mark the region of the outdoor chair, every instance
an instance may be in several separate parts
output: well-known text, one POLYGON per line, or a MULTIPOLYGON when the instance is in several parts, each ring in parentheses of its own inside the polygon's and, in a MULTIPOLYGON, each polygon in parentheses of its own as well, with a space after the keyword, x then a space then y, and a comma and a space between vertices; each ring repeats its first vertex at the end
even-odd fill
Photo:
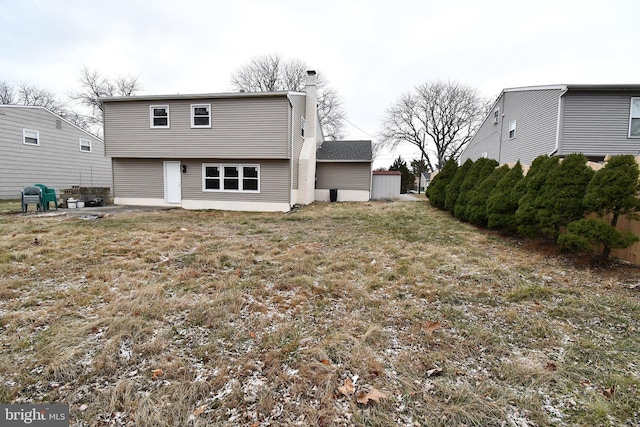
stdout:
POLYGON ((53 202, 57 211, 58 205, 56 194, 54 189, 46 186, 42 184, 35 184, 35 186, 41 188, 42 192, 41 194, 43 210, 49 210, 49 202, 53 202))
POLYGON ((38 211, 43 210, 42 199, 42 191, 40 187, 32 186, 28 186, 23 188, 21 192, 22 196, 22 212, 26 214, 29 204, 36 204, 36 210, 38 211))

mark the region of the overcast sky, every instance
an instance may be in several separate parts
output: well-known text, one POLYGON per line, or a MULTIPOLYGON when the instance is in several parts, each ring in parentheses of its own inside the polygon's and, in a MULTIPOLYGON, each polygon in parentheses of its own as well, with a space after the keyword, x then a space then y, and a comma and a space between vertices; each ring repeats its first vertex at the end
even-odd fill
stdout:
MULTIPOLYGON (((286 59, 300 59, 324 75, 341 96, 350 123, 347 127, 347 139, 375 139, 386 108, 416 85, 429 80, 455 80, 477 87, 483 96, 495 98, 503 88, 562 83, 640 83, 639 27, 640 9, 639 0, 577 1, 557 0, 549 1, 393 0, 339 1, 175 0, 136 1, 0 0, 0 80, 33 84, 57 93, 61 98, 78 87, 77 80, 83 65, 109 76, 133 75, 142 82, 145 94, 202 93, 231 91, 230 74, 253 57, 276 52, 286 59)), ((394 154, 383 153, 374 166, 388 166, 399 152, 408 161, 416 150, 402 148, 394 154)))

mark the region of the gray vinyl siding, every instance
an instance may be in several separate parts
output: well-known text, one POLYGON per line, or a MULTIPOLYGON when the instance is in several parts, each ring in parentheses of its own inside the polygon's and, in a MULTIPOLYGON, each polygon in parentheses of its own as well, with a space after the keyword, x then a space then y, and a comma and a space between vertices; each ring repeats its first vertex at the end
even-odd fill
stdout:
POLYGON ((529 164, 539 155, 553 153, 556 147, 558 108, 560 89, 539 89, 533 90, 506 91, 502 93, 495 106, 491 110, 460 159, 462 163, 468 159, 476 160, 483 157, 483 153, 487 153, 486 157, 494 159, 503 164, 520 160, 523 164, 529 164), (515 139, 509 139, 509 124, 516 120, 516 135, 515 139), (498 123, 493 123, 493 114, 496 108, 500 108, 500 115, 498 123))
POLYGON ((287 95, 278 96, 198 99, 192 100, 187 99, 154 101, 144 100, 118 101, 108 101, 104 103, 105 125, 105 136, 107 155, 114 157, 166 158, 179 156, 183 158, 265 158, 289 159, 289 101, 287 95), (211 104, 211 128, 191 128, 190 104, 211 104), (150 105, 169 105, 170 128, 150 128, 150 105))
POLYGON ((367 162, 318 162, 316 168, 316 189, 330 189, 359 190, 370 191, 371 181, 371 163, 367 162))
POLYGON ((289 160, 227 159, 197 159, 177 158, 155 159, 129 159, 119 158, 113 160, 115 197, 128 198, 164 198, 164 178, 163 161, 180 161, 181 165, 186 166, 186 173, 181 174, 182 200, 245 201, 252 202, 289 203, 289 160), (242 192, 202 192, 202 163, 229 164, 260 164, 260 193, 242 192))
POLYGON ((550 154, 554 152, 556 147, 558 110, 561 89, 546 89, 544 90, 528 90, 509 92, 505 92, 504 103, 501 120, 501 135, 502 139, 500 153, 498 160, 500 164, 519 161, 525 164, 531 164, 534 159, 543 154, 550 154), (509 139, 509 124, 516 119, 517 128, 515 139, 509 139))
POLYGON ((104 142, 63 120, 47 110, 42 108, 8 106, 0 108, 0 199, 19 199, 23 187, 37 183, 41 183, 55 189, 57 196, 61 198, 61 190, 74 186, 91 187, 112 187, 111 159, 104 156, 104 142), (23 128, 39 131, 39 146, 23 144, 23 128), (91 140, 92 152, 81 152, 79 148, 79 138, 91 140), (57 121, 61 126, 57 129, 57 121))
POLYGON ((113 189, 114 197, 127 198, 164 199, 164 180, 163 159, 129 159, 113 158, 113 189))
POLYGON ((485 156, 482 154, 487 153, 486 157, 498 160, 500 156, 500 141, 503 123, 502 117, 500 117, 498 123, 493 123, 493 115, 496 108, 500 108, 500 116, 502 116, 504 96, 500 96, 494 107, 489 113, 460 158, 460 162, 464 163, 468 158, 474 161, 485 156))
POLYGON ((640 97, 640 92, 626 92, 574 91, 570 90, 563 96, 563 118, 561 126, 561 140, 559 150, 560 155, 579 152, 592 157, 606 156, 608 154, 640 154, 640 138, 628 138, 629 126, 630 103, 631 97, 640 97))

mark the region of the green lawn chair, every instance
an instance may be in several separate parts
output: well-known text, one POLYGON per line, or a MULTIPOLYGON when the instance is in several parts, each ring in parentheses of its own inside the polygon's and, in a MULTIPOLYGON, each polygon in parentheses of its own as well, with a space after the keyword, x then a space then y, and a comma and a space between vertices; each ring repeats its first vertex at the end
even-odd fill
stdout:
POLYGON ((56 211, 58 208, 57 197, 54 189, 46 186, 42 184, 33 184, 42 189, 42 202, 43 210, 49 210, 49 203, 53 201, 56 211))
POLYGON ((28 186, 23 188, 21 192, 22 210, 23 214, 27 212, 29 204, 36 204, 36 210, 39 211, 43 209, 42 204, 42 192, 41 188, 33 186, 28 186))

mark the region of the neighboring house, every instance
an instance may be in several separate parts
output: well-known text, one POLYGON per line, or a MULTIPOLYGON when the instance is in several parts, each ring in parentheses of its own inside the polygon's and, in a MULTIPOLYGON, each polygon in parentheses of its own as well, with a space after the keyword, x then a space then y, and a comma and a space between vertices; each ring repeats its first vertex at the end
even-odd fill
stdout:
POLYGON ((114 200, 116 204, 178 206, 188 209, 215 209, 261 211, 288 211, 295 203, 306 204, 313 202, 316 166, 316 150, 323 138, 317 116, 317 77, 314 71, 308 71, 305 92, 231 93, 190 95, 140 96, 103 98, 106 153, 112 158, 114 200))
POLYGON ((373 162, 371 141, 323 141, 317 151, 316 178, 315 201, 330 201, 330 189, 337 190, 337 201, 367 201, 371 199, 372 160, 373 162))
POLYGON ((372 182, 372 199, 376 200, 395 199, 400 198, 402 174, 400 171, 373 171, 372 182))
POLYGON ((416 191, 422 192, 426 191, 425 190, 428 186, 430 182, 430 173, 425 171, 415 177, 414 182, 414 188, 418 190, 416 191))
POLYGON ((43 107, 11 105, 0 105, 0 199, 19 199, 23 187, 41 183, 56 190, 56 195, 60 199, 60 190, 74 186, 91 187, 111 187, 112 182, 111 167, 111 160, 105 156, 103 141, 88 133, 43 107))
POLYGON ((555 85, 504 89, 483 123, 460 158, 460 162, 486 157, 496 159, 501 164, 519 161, 528 165, 538 156, 544 154, 563 156, 572 153, 582 153, 592 161, 602 161, 606 155, 625 154, 640 155, 640 85, 555 85))

